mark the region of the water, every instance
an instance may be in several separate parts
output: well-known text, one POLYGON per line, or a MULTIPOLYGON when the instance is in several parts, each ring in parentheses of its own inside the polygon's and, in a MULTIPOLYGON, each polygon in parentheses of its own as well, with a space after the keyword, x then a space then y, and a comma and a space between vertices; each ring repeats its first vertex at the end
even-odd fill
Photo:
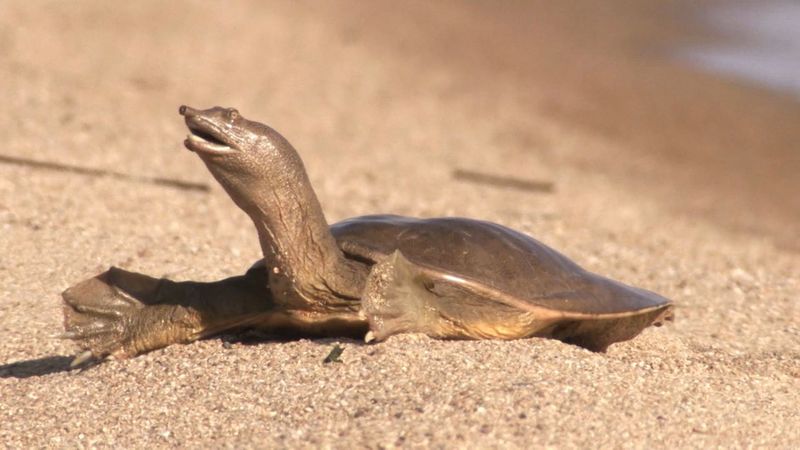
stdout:
POLYGON ((786 0, 766 1, 753 0, 745 3, 733 3, 717 6, 707 10, 704 18, 707 24, 729 38, 723 42, 693 47, 683 52, 682 56, 695 64, 708 70, 729 75, 790 93, 800 99, 800 0, 786 0))

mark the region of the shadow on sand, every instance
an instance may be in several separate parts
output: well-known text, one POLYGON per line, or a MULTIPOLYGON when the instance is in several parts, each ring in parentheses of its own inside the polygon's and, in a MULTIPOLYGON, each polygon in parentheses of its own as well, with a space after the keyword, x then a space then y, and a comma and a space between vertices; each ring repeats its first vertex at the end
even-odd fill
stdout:
POLYGON ((177 189, 205 192, 209 192, 211 188, 207 185, 202 183, 196 183, 166 178, 136 175, 95 168, 77 166, 54 162, 46 161, 40 161, 6 155, 0 155, 0 163, 25 167, 69 173, 93 177, 99 177, 106 176, 128 181, 166 186, 177 189))
POLYGON ((8 364, 0 365, 0 378, 26 378, 47 375, 62 372, 71 371, 70 364, 74 357, 70 356, 50 356, 37 359, 16 362, 8 364))
MULTIPOLYGON (((69 366, 76 356, 51 356, 0 365, 0 378, 14 378, 21 379, 42 376, 74 370, 79 371, 85 370, 103 363, 104 359, 88 361, 75 367, 69 366)), ((285 334, 280 335, 265 333, 250 328, 237 333, 229 333, 207 338, 221 340, 225 349, 231 349, 233 345, 256 345, 268 342, 291 342, 308 336, 285 334)), ((339 346, 343 344, 349 346, 365 346, 364 340, 342 337, 340 338, 315 338, 312 342, 331 350, 326 357, 319 360, 324 363, 340 362, 338 358, 346 347, 339 346)))

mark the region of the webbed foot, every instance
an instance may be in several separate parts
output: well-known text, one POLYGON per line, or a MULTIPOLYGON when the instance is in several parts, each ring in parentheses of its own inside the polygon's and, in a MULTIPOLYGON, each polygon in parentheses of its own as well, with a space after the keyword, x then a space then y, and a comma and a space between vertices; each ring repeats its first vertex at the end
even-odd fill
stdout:
POLYGON ((395 251, 391 256, 373 266, 366 283, 363 296, 361 313, 369 322, 369 331, 364 338, 365 342, 382 341, 394 334, 421 332, 438 338, 437 314, 432 301, 433 294, 426 289, 423 275, 416 266, 405 258, 400 251, 395 251))
POLYGON ((402 333, 422 333, 434 338, 445 339, 518 339, 532 336, 540 325, 534 316, 514 306, 497 301, 471 289, 464 280, 457 277, 439 274, 408 260, 399 250, 373 266, 365 285, 361 313, 368 321, 369 331, 364 338, 365 342, 382 341, 392 335, 402 333))
POLYGON ((122 270, 112 267, 108 271, 79 283, 63 292, 65 332, 62 337, 73 341, 81 351, 71 364, 72 368, 90 360, 110 357, 124 359, 174 343, 191 340, 193 331, 199 325, 197 319, 189 309, 173 304, 160 304, 164 284, 172 282, 122 270))

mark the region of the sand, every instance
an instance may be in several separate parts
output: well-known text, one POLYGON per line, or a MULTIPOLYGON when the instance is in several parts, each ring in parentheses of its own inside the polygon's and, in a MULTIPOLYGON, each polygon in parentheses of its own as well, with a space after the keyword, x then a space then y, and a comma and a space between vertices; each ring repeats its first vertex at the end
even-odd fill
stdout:
POLYGON ((677 4, 619 1, 601 9, 593 2, 509 2, 501 11, 479 2, 232 2, 226 7, 204 2, 5 2, 0 5, 0 96, 3 100, 0 191, 0 444, 16 448, 134 447, 340 448, 385 447, 754 447, 787 448, 800 441, 800 359, 797 142, 800 107, 779 96, 687 69, 665 59, 666 44, 709 38, 691 26, 677 4), (61 331, 60 291, 113 265, 175 280, 210 280, 243 272, 260 255, 253 226, 218 187, 197 157, 181 147, 185 130, 176 108, 184 103, 198 107, 229 105, 278 129, 299 149, 330 221, 376 212, 423 216, 467 216, 496 221, 531 234, 594 271, 662 293, 676 300, 676 321, 599 354, 551 340, 447 342, 407 334, 373 346, 346 339, 267 341, 230 336, 170 347, 127 361, 113 361, 81 371, 69 371, 71 343, 51 337, 61 331), (492 184, 453 176, 456 170, 528 180, 528 184, 492 184), (321 362, 336 343, 344 347, 341 364, 321 362))

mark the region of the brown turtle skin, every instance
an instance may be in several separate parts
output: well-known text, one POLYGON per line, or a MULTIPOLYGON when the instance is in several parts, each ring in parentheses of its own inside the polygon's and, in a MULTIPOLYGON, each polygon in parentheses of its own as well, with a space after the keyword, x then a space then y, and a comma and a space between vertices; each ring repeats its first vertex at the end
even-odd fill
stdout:
POLYGON ((245 119, 234 109, 217 107, 202 111, 183 106, 179 108, 191 133, 184 145, 198 155, 235 203, 253 219, 265 257, 244 275, 209 283, 162 280, 114 268, 64 291, 66 336, 84 350, 75 363, 94 357, 129 357, 174 343, 188 342, 230 329, 253 327, 272 333, 355 336, 378 341, 397 333, 417 332, 441 339, 512 339, 532 337, 550 337, 602 352, 612 343, 633 338, 646 327, 671 316, 672 302, 654 293, 590 273, 556 251, 526 235, 494 223, 464 218, 421 219, 384 215, 358 217, 328 226, 300 158, 288 141, 268 126, 245 119))

